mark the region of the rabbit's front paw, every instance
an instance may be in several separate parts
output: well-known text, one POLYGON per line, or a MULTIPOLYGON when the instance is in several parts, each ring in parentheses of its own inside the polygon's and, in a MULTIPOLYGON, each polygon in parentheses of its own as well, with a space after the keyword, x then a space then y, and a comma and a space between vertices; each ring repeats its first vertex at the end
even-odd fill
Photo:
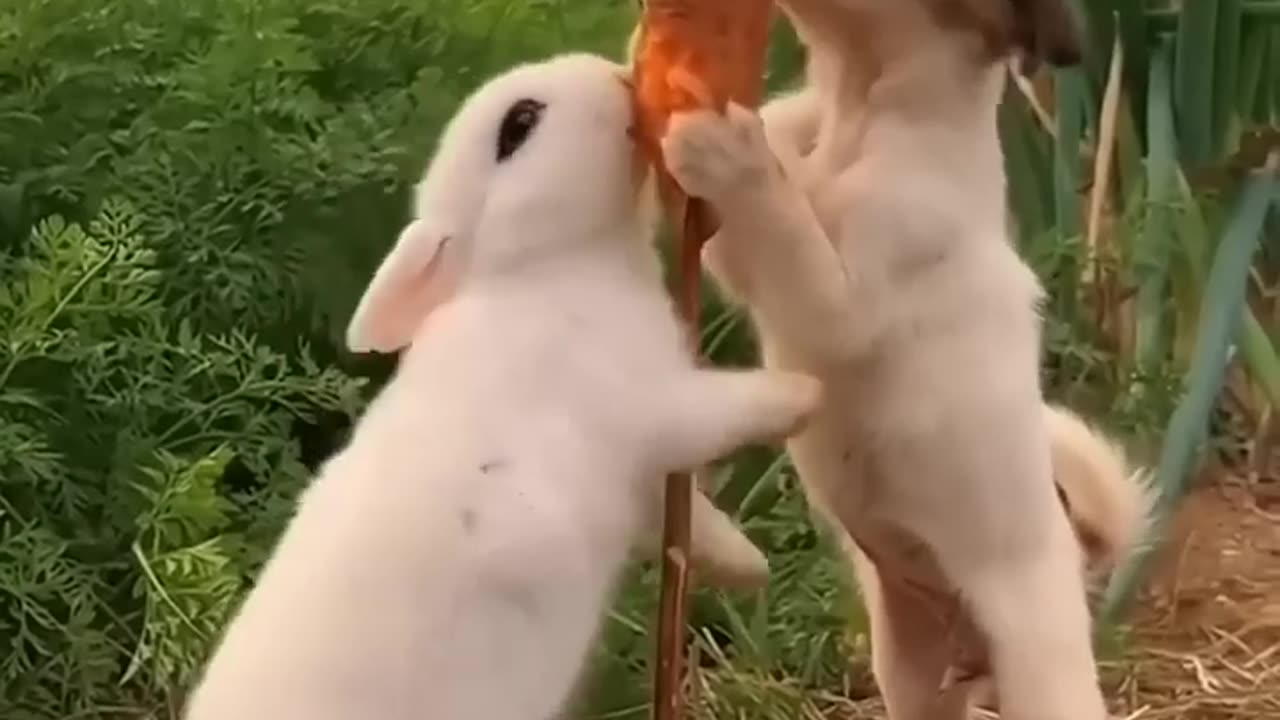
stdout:
POLYGON ((801 431, 822 402, 823 394, 823 385, 819 380, 807 374, 776 371, 765 371, 770 373, 772 389, 776 394, 775 407, 778 414, 780 434, 778 439, 785 439, 801 431))
POLYGON ((672 117, 667 132, 662 140, 662 150, 671 174, 686 192, 692 196, 704 198, 719 206, 733 199, 737 194, 757 189, 769 182, 773 173, 777 172, 777 163, 768 145, 760 119, 754 112, 730 102, 725 115, 707 111, 680 113, 672 117))

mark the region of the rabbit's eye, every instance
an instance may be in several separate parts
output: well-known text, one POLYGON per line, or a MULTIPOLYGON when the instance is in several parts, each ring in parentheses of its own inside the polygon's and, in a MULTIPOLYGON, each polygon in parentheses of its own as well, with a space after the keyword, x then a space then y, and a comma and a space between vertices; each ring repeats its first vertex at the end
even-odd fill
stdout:
POLYGON ((521 99, 513 104, 502 120, 497 140, 497 161, 501 162, 507 159, 522 146, 538 123, 546 106, 544 103, 530 99, 521 99))

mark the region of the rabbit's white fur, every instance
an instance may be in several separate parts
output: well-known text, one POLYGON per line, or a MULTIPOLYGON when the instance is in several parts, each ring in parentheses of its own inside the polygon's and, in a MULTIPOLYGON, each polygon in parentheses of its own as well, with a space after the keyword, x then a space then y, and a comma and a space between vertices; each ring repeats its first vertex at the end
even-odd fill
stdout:
POLYGON ((394 377, 367 408, 347 446, 326 463, 310 487, 257 584, 232 622, 188 706, 188 720, 546 720, 559 714, 583 665, 617 572, 640 534, 648 531, 662 475, 708 461, 747 441, 785 436, 817 402, 819 384, 807 376, 771 371, 733 372, 696 369, 662 284, 652 240, 652 200, 640 190, 632 142, 630 96, 619 67, 600 58, 573 54, 513 69, 486 84, 468 99, 447 129, 417 196, 416 215, 378 270, 349 327, 352 348, 405 351, 394 377), (546 104, 542 118, 525 143, 505 163, 496 161, 495 142, 505 111, 525 96, 546 104))
POLYGON ((808 86, 765 107, 760 117, 733 105, 726 116, 698 112, 675 118, 663 146, 673 173, 686 190, 712 202, 723 228, 707 247, 707 264, 725 289, 747 304, 760 337, 766 367, 812 372, 824 381, 827 400, 806 429, 787 444, 815 507, 845 529, 871 618, 874 669, 892 720, 960 720, 969 711, 968 683, 939 693, 954 666, 994 672, 1005 720, 1101 720, 1107 714, 1096 679, 1083 567, 1123 552, 1145 526, 1150 501, 1110 445, 1066 411, 1043 404, 1039 376, 1042 288, 1007 239, 1005 181, 995 113, 1005 82, 1003 63, 984 53, 976 33, 941 25, 936 10, 964 19, 960 0, 780 0, 809 51, 808 86), (1103 544, 1087 558, 1070 522, 1103 544), (1055 494, 1055 473, 1072 509, 1070 518, 1055 494))

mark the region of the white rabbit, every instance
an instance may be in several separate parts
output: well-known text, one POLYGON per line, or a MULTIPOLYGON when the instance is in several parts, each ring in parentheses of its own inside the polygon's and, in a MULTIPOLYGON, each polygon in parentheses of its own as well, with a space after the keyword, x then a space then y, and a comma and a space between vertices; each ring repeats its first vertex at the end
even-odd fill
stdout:
POLYGON ((781 437, 795 429, 818 400, 819 384, 805 375, 765 371, 735 372, 696 369, 663 287, 652 239, 653 202, 629 133, 633 115, 625 70, 601 58, 576 53, 512 69, 487 83, 467 100, 445 131, 432 164, 418 188, 415 216, 372 279, 347 331, 352 350, 405 351, 394 377, 367 408, 347 446, 327 462, 301 499, 297 513, 212 659, 188 706, 187 720, 546 720, 560 713, 583 666, 619 569, 648 523, 663 474, 711 460, 748 441, 781 437))
POLYGON ((710 200, 724 224, 707 248, 707 264, 724 288, 749 306, 768 368, 811 371, 825 383, 827 402, 788 447, 814 506, 845 529, 871 617, 873 666, 892 720, 958 720, 967 714, 969 684, 939 693, 959 668, 995 675, 1000 711, 1006 720, 1102 720, 1106 712, 1096 678, 1083 571, 1127 550, 1147 522, 1150 499, 1114 449, 1067 411, 1043 404, 1039 374, 1042 288, 1008 240, 1004 173, 996 120, 1008 56, 1020 52, 1062 64, 1078 55, 1076 30, 1065 0, 779 0, 810 53, 806 88, 754 114, 734 105, 725 116, 699 112, 675 117, 663 146, 674 174, 687 191, 710 200))

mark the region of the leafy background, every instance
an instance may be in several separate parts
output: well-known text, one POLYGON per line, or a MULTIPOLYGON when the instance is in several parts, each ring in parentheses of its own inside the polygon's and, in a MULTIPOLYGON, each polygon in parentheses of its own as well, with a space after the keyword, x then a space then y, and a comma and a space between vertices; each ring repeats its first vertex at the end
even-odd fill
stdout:
MULTIPOLYGON (((0 718, 170 718, 289 514, 292 499, 390 370, 388 360, 352 358, 341 350, 339 336, 361 288, 405 218, 407 194, 455 104, 485 77, 516 62, 571 48, 619 56, 636 14, 628 0, 188 0, 7 0, 0 11, 0 718)), ((1275 2, 1083 0, 1093 34, 1089 64, 1011 87, 1001 117, 1021 249, 1051 289, 1045 375, 1052 394, 1093 413, 1159 465, 1171 507, 1203 458, 1205 433, 1217 446, 1265 429, 1280 396, 1278 269, 1274 176, 1245 174, 1280 144, 1280 26, 1275 2), (1237 406, 1224 411, 1221 388, 1238 375, 1237 406), (1118 35, 1125 65, 1112 73, 1118 35)), ((771 555, 771 586, 753 597, 699 590, 691 620, 698 652, 695 709, 709 717, 802 717, 867 690, 851 657, 865 657, 865 626, 825 531, 812 525, 786 456, 751 448, 721 468, 717 498, 771 555)), ((657 572, 637 562, 607 623, 582 705, 590 717, 645 717, 657 572)), ((755 362, 743 318, 708 293, 703 349, 725 365, 755 362)), ((794 39, 780 26, 770 65, 770 86, 791 83, 802 64, 794 39)))

